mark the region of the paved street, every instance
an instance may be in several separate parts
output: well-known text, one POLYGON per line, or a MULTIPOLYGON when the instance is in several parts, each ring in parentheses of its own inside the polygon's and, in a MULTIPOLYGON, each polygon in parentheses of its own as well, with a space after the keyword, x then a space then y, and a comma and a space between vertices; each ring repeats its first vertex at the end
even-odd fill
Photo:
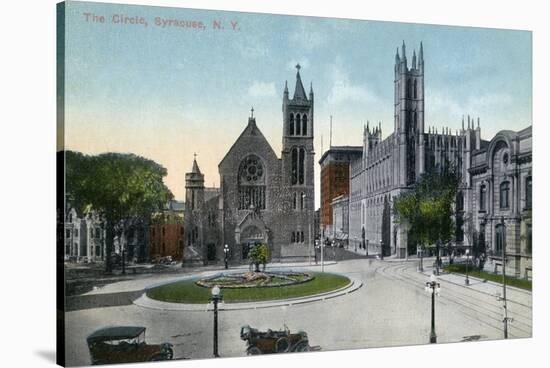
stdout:
MULTIPOLYGON (((358 259, 344 261, 326 266, 324 271, 343 273, 362 280, 363 286, 352 293, 330 299, 303 304, 254 310, 233 310, 220 312, 220 355, 224 357, 245 355, 245 342, 239 339, 240 326, 248 324, 261 330, 282 328, 286 324, 291 331, 304 330, 309 334, 310 345, 319 345, 324 350, 329 350, 419 344, 429 342, 431 298, 424 290, 430 269, 424 274, 416 272, 417 261, 358 259)), ((67 361, 69 365, 85 365, 90 363, 85 338, 97 328, 109 325, 142 325, 147 327, 146 339, 150 343, 173 342, 176 358, 209 358, 212 353, 212 313, 201 311, 163 311, 148 309, 131 304, 131 299, 136 297, 143 288, 166 281, 175 276, 151 275, 151 277, 112 284, 85 297, 87 301, 81 309, 76 305, 72 311, 66 313, 67 337, 67 361), (101 298, 102 303, 94 304, 93 298, 101 298), (96 307, 103 305, 116 305, 108 307, 96 307)), ((464 286, 462 276, 441 275, 441 296, 436 299, 436 329, 439 343, 496 339, 502 338, 502 305, 494 295, 503 289, 498 285, 473 279, 469 287, 464 286)), ((532 329, 531 293, 516 289, 508 288, 509 316, 515 319, 509 330, 510 337, 530 337, 532 329)))

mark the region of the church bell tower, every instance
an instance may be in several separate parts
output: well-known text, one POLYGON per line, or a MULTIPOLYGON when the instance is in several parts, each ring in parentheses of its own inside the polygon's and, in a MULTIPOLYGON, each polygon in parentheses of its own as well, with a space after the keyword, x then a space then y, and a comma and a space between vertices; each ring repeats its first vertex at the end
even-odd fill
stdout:
POLYGON ((290 97, 287 82, 284 87, 282 110, 283 114, 282 155, 282 173, 283 185, 288 196, 288 209, 294 216, 293 223, 288 226, 295 227, 296 232, 300 234, 299 242, 307 244, 313 236, 309 228, 309 216, 312 216, 314 209, 314 161, 314 95, 311 83, 309 95, 306 94, 300 75, 301 65, 297 64, 296 80, 293 97, 290 97))

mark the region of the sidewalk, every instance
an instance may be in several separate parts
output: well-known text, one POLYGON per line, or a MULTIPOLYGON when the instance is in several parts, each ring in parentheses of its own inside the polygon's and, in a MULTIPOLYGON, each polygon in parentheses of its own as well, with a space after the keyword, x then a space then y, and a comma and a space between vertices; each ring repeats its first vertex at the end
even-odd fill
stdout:
MULTIPOLYGON (((460 274, 441 271, 437 278, 440 282, 444 282, 479 292, 496 298, 497 294, 502 296, 502 284, 482 279, 475 277, 469 276, 469 285, 464 284, 467 276, 460 274)), ((506 289, 508 301, 514 302, 528 307, 532 307, 532 292, 530 291, 507 285, 506 289)), ((433 262, 424 262, 424 271, 421 273, 429 277, 433 274, 433 262)), ((425 258, 424 261, 430 260, 425 258)))

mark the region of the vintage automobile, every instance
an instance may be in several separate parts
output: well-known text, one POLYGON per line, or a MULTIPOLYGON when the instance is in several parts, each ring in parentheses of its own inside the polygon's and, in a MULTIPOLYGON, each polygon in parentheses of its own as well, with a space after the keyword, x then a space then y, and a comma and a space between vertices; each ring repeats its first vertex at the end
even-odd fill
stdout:
POLYGON ((96 331, 87 337, 87 341, 90 353, 92 365, 105 364, 130 363, 139 362, 169 360, 173 359, 173 345, 169 343, 162 343, 158 345, 150 345, 145 343, 145 327, 133 326, 105 327, 96 331))
POLYGON ((291 334, 286 325, 284 330, 277 331, 273 331, 269 329, 265 332, 261 332, 254 328, 252 328, 248 325, 246 325, 241 328, 240 336, 242 340, 247 341, 247 355, 252 355, 276 353, 297 352, 303 352, 315 350, 319 350, 319 347, 311 347, 309 344, 307 333, 303 331, 291 334))

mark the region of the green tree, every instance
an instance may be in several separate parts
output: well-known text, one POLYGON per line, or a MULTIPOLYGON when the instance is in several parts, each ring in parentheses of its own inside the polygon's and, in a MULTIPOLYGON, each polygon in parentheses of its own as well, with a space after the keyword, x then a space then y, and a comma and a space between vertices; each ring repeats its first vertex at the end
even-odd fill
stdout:
POLYGON ((438 167, 422 175, 410 191, 404 193, 397 197, 394 203, 394 213, 398 223, 406 223, 409 227, 409 236, 423 249, 434 244, 445 243, 451 240, 455 231, 455 225, 453 219, 453 207, 461 178, 454 165, 447 164, 445 170, 438 167))
POLYGON ((269 255, 268 246, 264 244, 255 244, 249 253, 249 257, 251 261, 255 266, 255 272, 260 272, 259 265, 263 263, 264 267, 268 260, 269 255))
POLYGON ((67 151, 65 155, 66 175, 66 194, 69 202, 81 213, 93 211, 101 215, 104 220, 106 229, 106 272, 112 272, 111 258, 116 224, 125 219, 132 217, 142 217, 147 218, 154 212, 162 208, 174 196, 163 182, 163 177, 167 175, 166 169, 154 161, 132 154, 106 153, 95 156, 85 155, 79 152, 67 151))

